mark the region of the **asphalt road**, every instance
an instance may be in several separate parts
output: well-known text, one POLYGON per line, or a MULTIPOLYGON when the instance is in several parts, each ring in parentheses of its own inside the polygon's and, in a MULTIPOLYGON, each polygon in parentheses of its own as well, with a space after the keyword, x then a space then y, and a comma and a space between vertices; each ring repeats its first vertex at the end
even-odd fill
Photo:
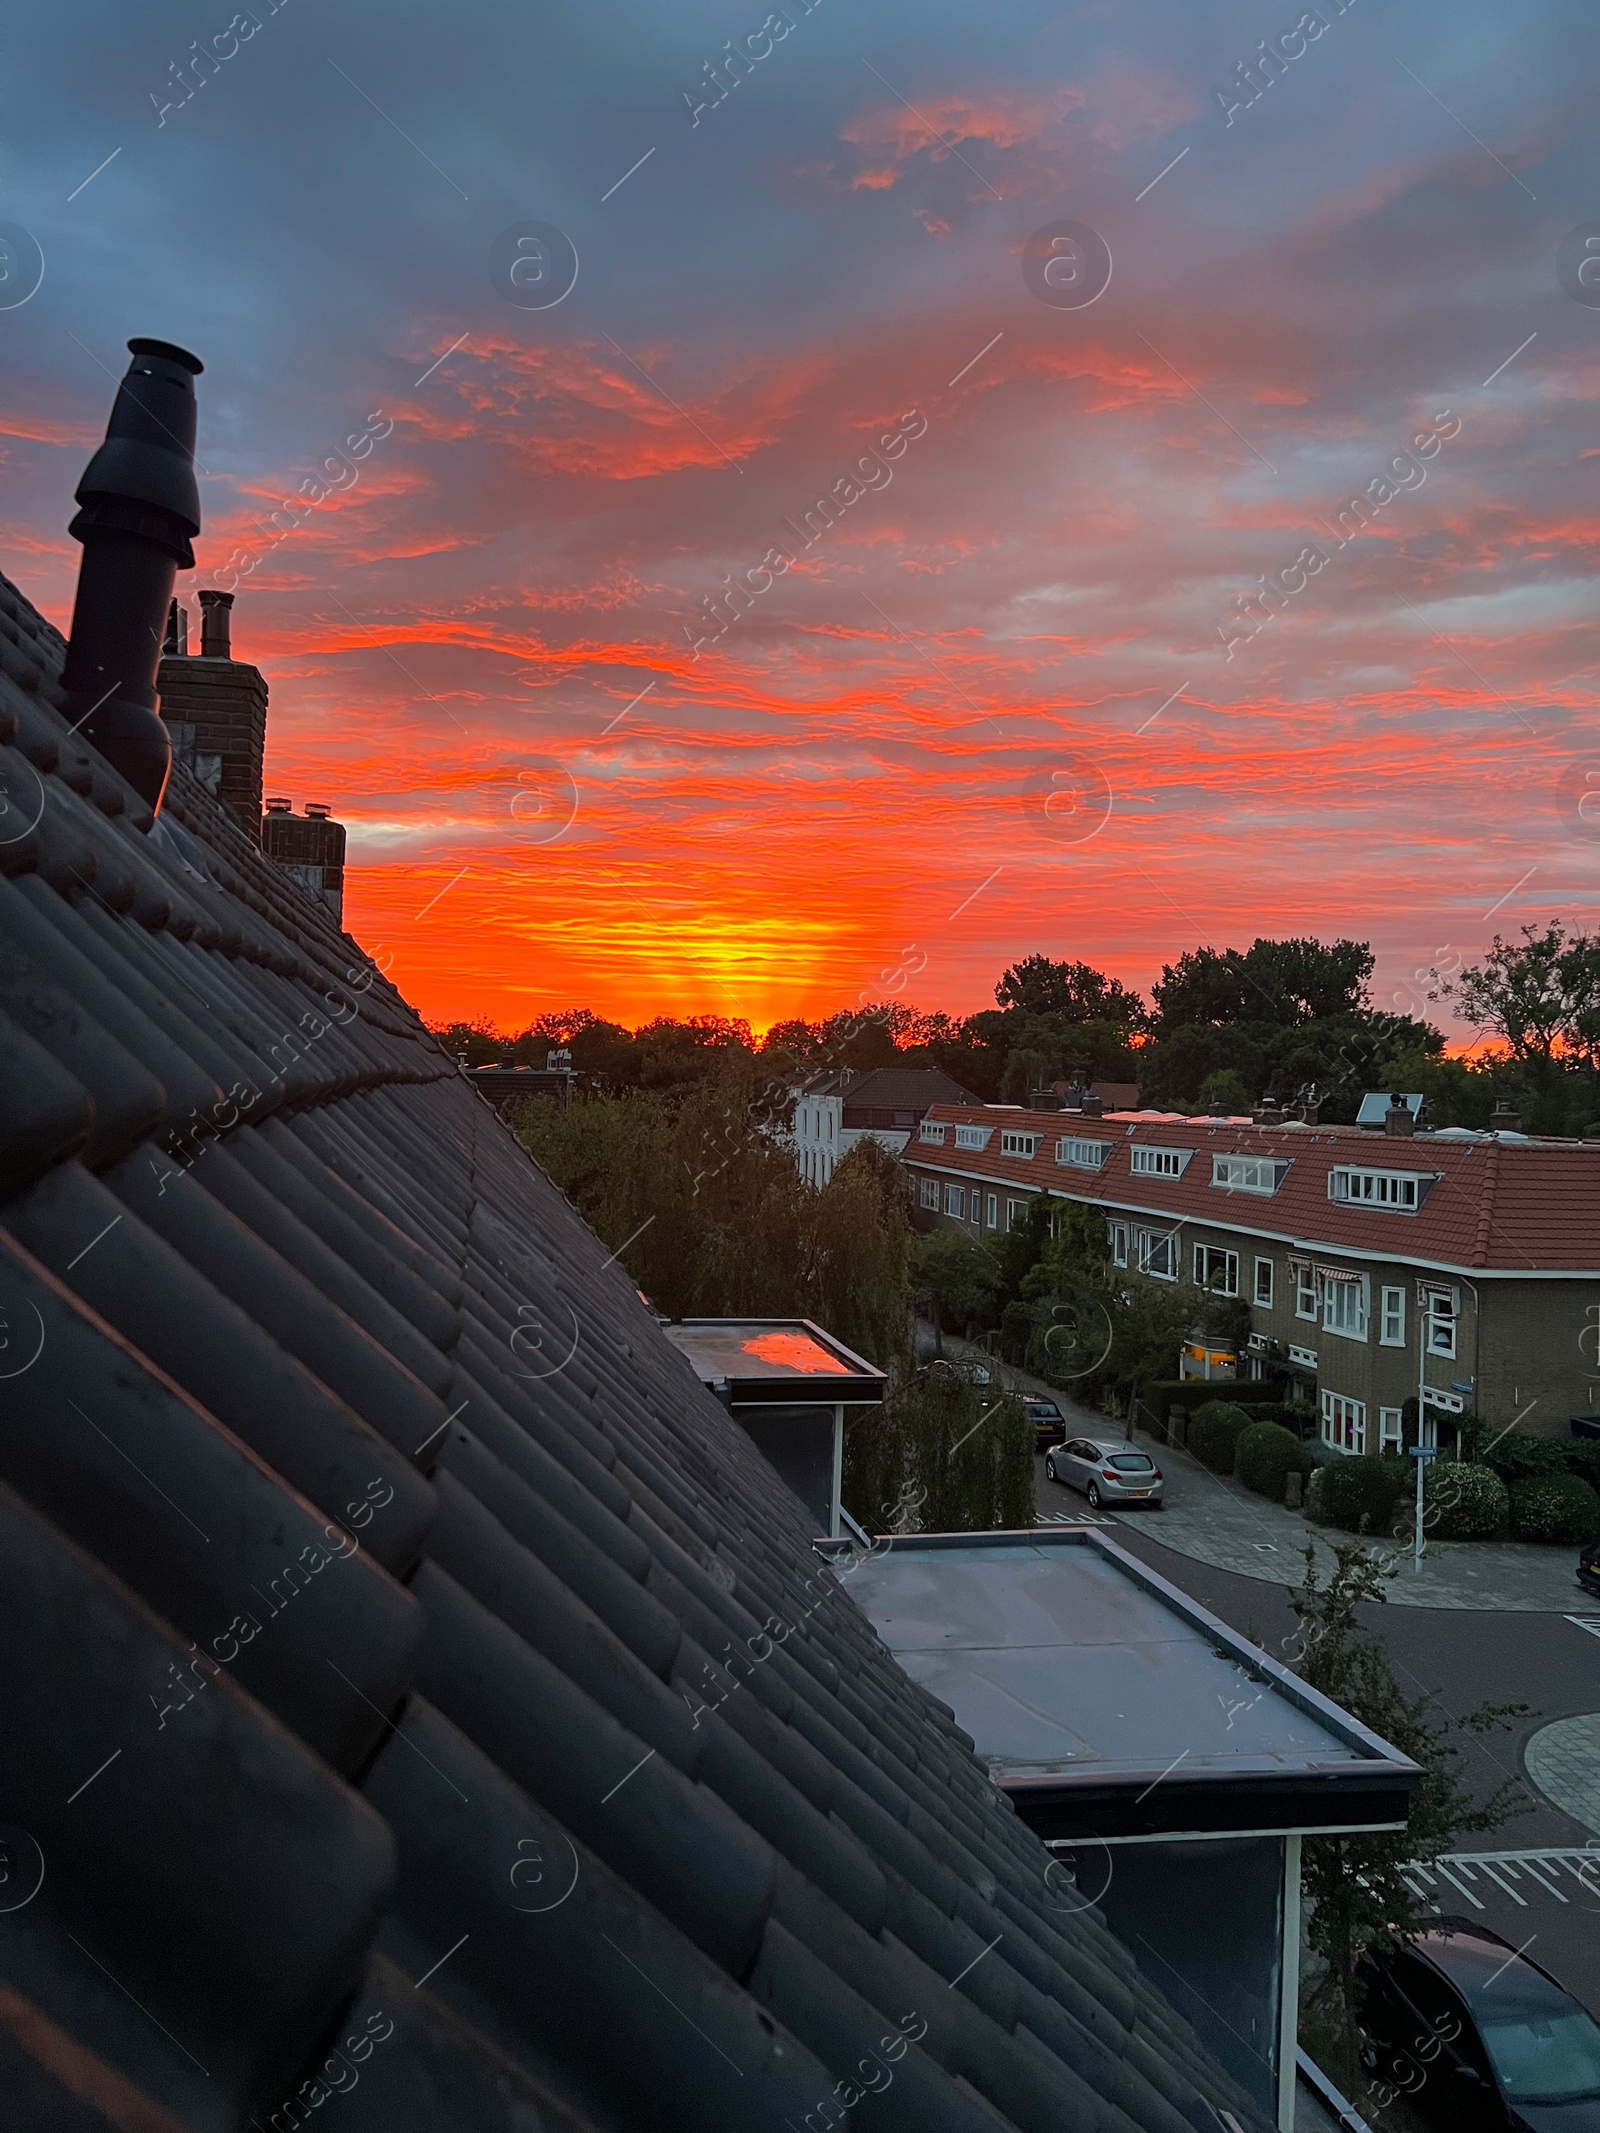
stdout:
MULTIPOLYGON (((1595 1834, 1545 1800, 1527 1779, 1522 1758, 1526 1742, 1539 1728, 1557 1718, 1600 1711, 1600 1639, 1556 1614, 1376 1606, 1363 1610, 1365 1625, 1386 1637, 1400 1681, 1412 1694, 1432 1693, 1442 1711, 1456 1717, 1485 1703, 1528 1705, 1529 1710, 1483 1741, 1465 1739, 1461 1770, 1475 1797, 1484 1798, 1505 1778, 1515 1779, 1524 1809, 1493 1834, 1464 1837, 1454 1849, 1464 1852, 1600 1846, 1595 1834)), ((1600 1900, 1569 1879, 1566 1903, 1525 1878, 1517 1882, 1524 1906, 1482 1874, 1472 1887, 1485 1907, 1479 1912, 1453 1896, 1443 1908, 1475 1918, 1540 1963, 1600 2018, 1600 1900)), ((1236 1630, 1287 1663, 1285 1643, 1297 1625, 1285 1585, 1212 1568, 1161 1544, 1161 1512, 1129 1507, 1106 1524, 1108 1536, 1236 1630)), ((1036 1460, 1036 1496, 1040 1512, 1053 1520, 1087 1513, 1077 1493, 1045 1480, 1043 1456, 1036 1460)))

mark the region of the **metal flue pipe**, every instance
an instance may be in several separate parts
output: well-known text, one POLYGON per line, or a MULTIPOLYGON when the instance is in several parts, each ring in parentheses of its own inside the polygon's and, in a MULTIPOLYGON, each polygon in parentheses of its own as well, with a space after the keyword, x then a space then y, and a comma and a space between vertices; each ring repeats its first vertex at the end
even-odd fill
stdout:
POLYGON ((156 677, 176 571, 194 567, 192 540, 200 530, 200 505, 193 464, 197 411, 193 379, 204 367, 192 354, 163 341, 138 337, 127 344, 133 360, 120 385, 105 437, 75 492, 80 508, 68 529, 84 550, 63 677, 69 719, 80 720, 85 737, 153 808, 159 808, 172 761, 169 738, 157 710, 156 677))

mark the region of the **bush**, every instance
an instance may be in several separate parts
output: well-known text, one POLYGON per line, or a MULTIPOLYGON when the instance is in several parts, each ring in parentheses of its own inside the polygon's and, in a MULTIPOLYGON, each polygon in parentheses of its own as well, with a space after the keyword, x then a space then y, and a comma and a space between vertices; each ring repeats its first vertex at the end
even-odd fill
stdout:
POLYGON ((1424 1478, 1424 1530, 1441 1539, 1492 1538, 1507 1526, 1510 1506, 1506 1484, 1488 1467, 1459 1461, 1431 1462, 1424 1478))
POLYGON ((1318 1521, 1357 1534, 1387 1533, 1400 1488, 1392 1463, 1366 1456, 1341 1456, 1331 1463, 1316 1466, 1308 1499, 1308 1514, 1318 1521))
POLYGON ((1600 1493, 1574 1474, 1532 1476, 1513 1483, 1510 1493, 1511 1528, 1518 1538, 1529 1541, 1580 1545, 1600 1539, 1600 1493))
POLYGON ((1236 1446, 1240 1436, 1250 1425, 1249 1417, 1238 1406, 1224 1400, 1212 1399, 1197 1408, 1191 1416, 1186 1440, 1188 1449, 1216 1474, 1227 1475, 1234 1471, 1236 1446))
POLYGON ((1239 1435, 1235 1446, 1234 1473, 1247 1489, 1280 1504, 1284 1501, 1286 1478, 1291 1473, 1308 1474, 1313 1467, 1297 1434, 1268 1419, 1253 1422, 1239 1435))

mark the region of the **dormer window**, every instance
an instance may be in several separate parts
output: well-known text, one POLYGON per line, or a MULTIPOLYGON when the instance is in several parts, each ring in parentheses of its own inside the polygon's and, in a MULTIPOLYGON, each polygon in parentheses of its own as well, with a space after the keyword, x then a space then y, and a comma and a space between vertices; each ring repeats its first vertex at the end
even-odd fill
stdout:
POLYGON ((946 1128, 943 1122, 937 1123, 924 1120, 920 1128, 920 1140, 924 1143, 943 1145, 946 1138, 946 1128))
POLYGON ((964 1149, 980 1151, 986 1148, 993 1131, 992 1127, 967 1124, 955 1126, 955 1147, 964 1149))
POLYGON ((1030 1160, 1035 1156, 1042 1137, 1041 1133, 1016 1130, 1003 1130, 1002 1135, 1002 1151, 1004 1155, 1030 1160))
POLYGON ((1192 1156, 1193 1150, 1139 1144, 1130 1148, 1130 1166, 1133 1175, 1171 1179, 1181 1178, 1192 1156))
POLYGON ((1232 1191, 1268 1196, 1276 1193, 1291 1166, 1291 1160, 1235 1154, 1213 1156, 1213 1186, 1232 1191))
POLYGON ((1328 1178, 1328 1197, 1337 1204, 1410 1213, 1417 1212, 1438 1179, 1438 1173, 1422 1173, 1342 1166, 1330 1170, 1328 1178))
POLYGON ((1104 1141, 1068 1136, 1057 1141, 1056 1162, 1062 1166, 1097 1172, 1105 1163, 1111 1151, 1112 1143, 1104 1141))

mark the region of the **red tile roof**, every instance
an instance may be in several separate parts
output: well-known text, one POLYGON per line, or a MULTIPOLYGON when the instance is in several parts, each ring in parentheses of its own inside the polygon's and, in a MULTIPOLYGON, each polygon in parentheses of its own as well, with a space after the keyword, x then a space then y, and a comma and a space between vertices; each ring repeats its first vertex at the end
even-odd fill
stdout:
POLYGON ((1258 1127, 1236 1120, 1192 1120, 1161 1112, 1113 1113, 1096 1120, 1069 1113, 1028 1113, 1020 1107, 936 1105, 927 1123, 992 1125, 994 1132, 984 1151, 911 1142, 904 1161, 1155 1216, 1202 1221, 1315 1247, 1502 1274, 1600 1273, 1600 1144, 1476 1135, 1389 1136, 1352 1127, 1258 1127), (1416 1213, 1337 1205, 1328 1197, 1328 1173, 1342 1165, 1431 1175, 1436 1181, 1416 1213), (1210 1157, 1231 1152, 1291 1159, 1291 1167, 1273 1196, 1214 1186, 1210 1157), (1140 1144, 1193 1150, 1185 1175, 1175 1179, 1132 1174, 1129 1149, 1140 1144), (1064 1136, 1109 1140, 1112 1151, 1099 1173, 1073 1169, 1055 1162, 1056 1142, 1064 1136), (1032 1160, 1001 1154, 1001 1128, 1039 1130, 1041 1144, 1032 1160))

